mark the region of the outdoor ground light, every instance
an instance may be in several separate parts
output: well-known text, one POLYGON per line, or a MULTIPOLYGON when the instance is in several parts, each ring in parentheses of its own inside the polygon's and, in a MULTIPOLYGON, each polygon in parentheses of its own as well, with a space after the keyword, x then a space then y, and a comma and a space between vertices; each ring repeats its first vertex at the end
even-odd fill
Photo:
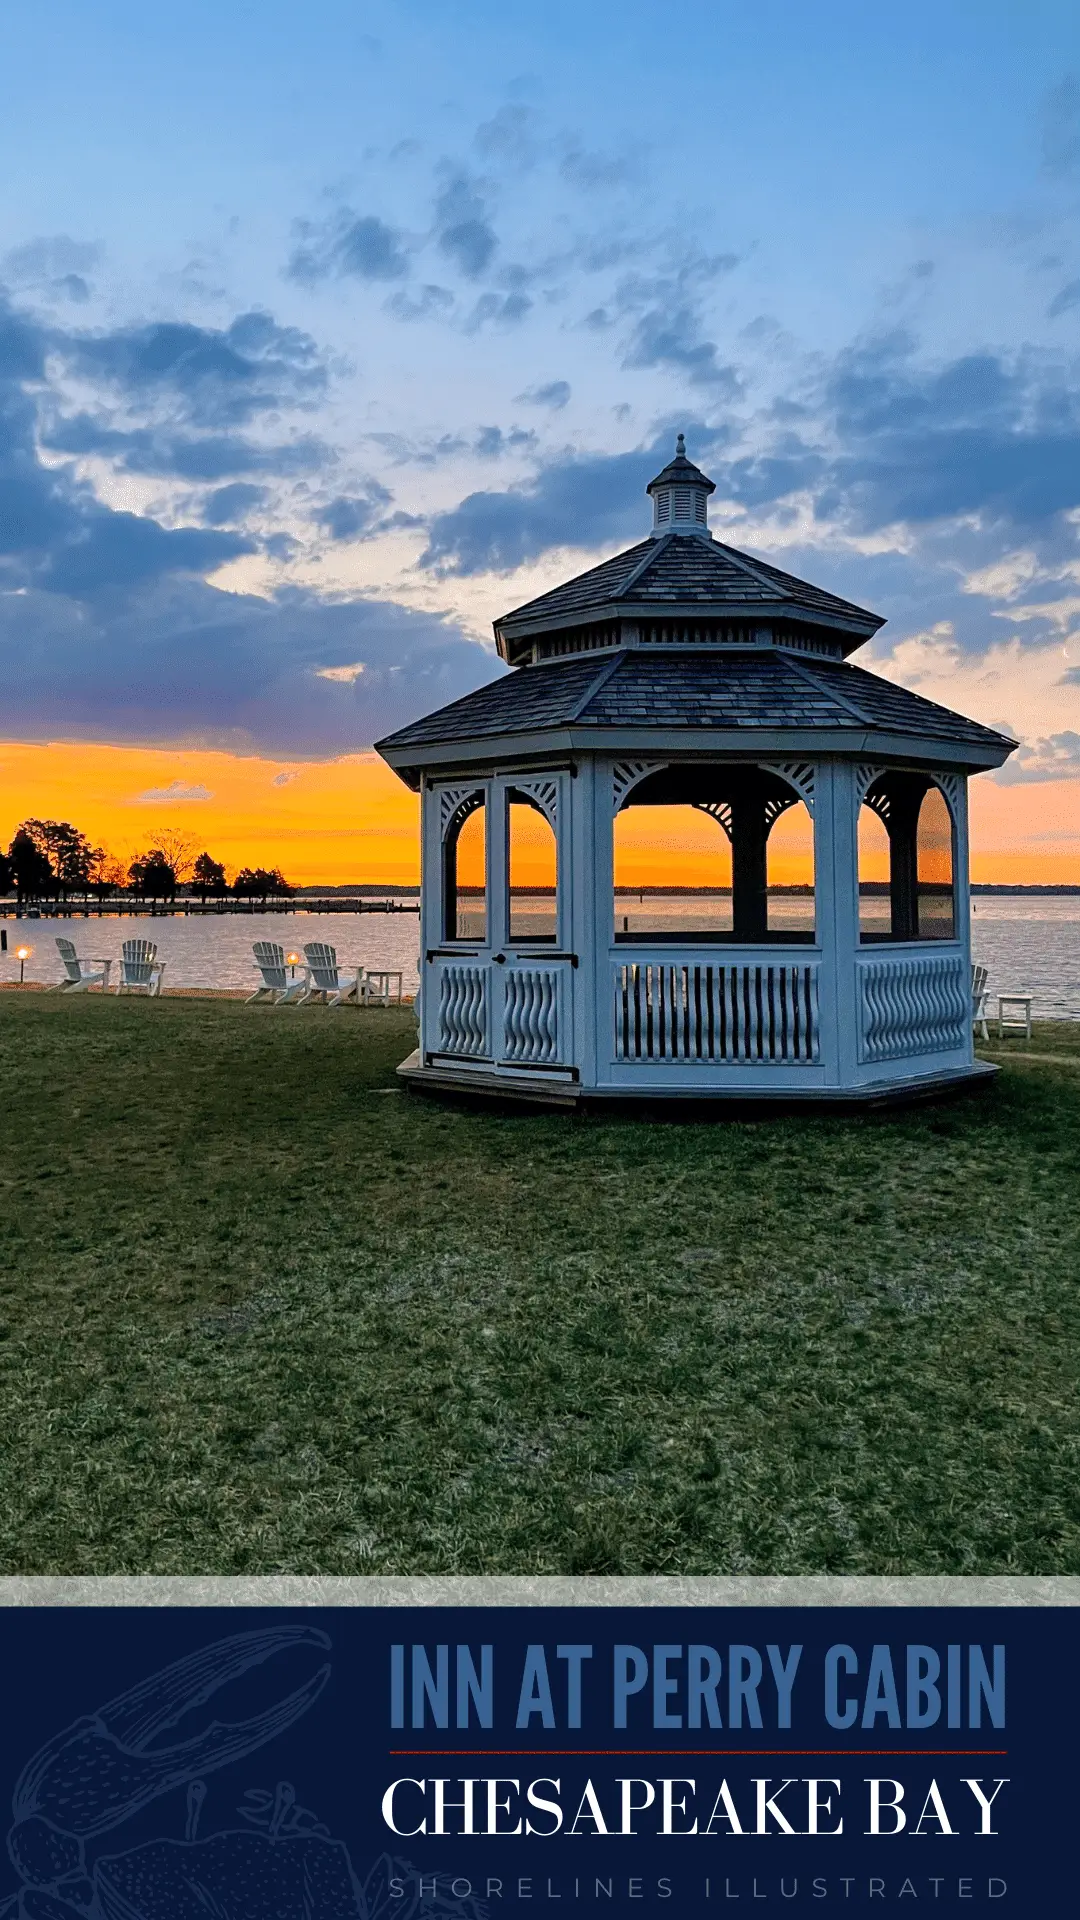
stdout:
POLYGON ((16 951, 16 956, 19 960, 20 964, 20 985, 24 983, 24 972, 26 960, 32 956, 33 948, 25 945, 19 947, 16 951))

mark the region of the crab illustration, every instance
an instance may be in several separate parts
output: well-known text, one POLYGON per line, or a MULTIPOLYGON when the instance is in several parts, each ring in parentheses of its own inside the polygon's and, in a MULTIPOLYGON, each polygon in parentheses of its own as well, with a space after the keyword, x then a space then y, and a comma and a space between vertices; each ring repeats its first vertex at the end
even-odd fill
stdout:
POLYGON ((325 1661, 308 1681, 252 1718, 231 1723, 215 1720, 194 1738, 163 1747, 150 1744, 230 1682, 285 1651, 305 1647, 328 1650, 331 1643, 322 1631, 309 1626, 276 1626, 223 1639, 180 1660, 75 1722, 45 1743, 25 1766, 13 1793, 14 1822, 8 1837, 8 1853, 24 1886, 0 1906, 0 1920, 17 1914, 24 1920, 95 1920, 102 1911, 96 1877, 88 1873, 85 1843, 117 1827, 161 1795, 197 1780, 256 1750, 305 1713, 322 1691, 331 1670, 325 1661))
POLYGON ((200 1837, 199 1826, 207 1796, 205 1777, 257 1750, 305 1713, 321 1693, 331 1670, 324 1661, 309 1680, 253 1718, 228 1723, 215 1720, 193 1738, 166 1747, 152 1744, 223 1687, 278 1655, 301 1647, 329 1651, 327 1635, 307 1626, 279 1626, 229 1637, 173 1664, 48 1740, 26 1765, 15 1787, 8 1850, 23 1886, 0 1904, 1 1920, 212 1920, 483 1920, 476 1902, 423 1891, 408 1863, 382 1855, 362 1882, 354 1872, 346 1845, 301 1805, 290 1782, 279 1781, 275 1790, 250 1789, 238 1811, 244 1824, 200 1837), (184 1785, 188 1789, 185 1836, 160 1838, 87 1860, 87 1844, 112 1831, 159 1797, 184 1785), (404 1899, 391 1888, 411 1881, 404 1899))

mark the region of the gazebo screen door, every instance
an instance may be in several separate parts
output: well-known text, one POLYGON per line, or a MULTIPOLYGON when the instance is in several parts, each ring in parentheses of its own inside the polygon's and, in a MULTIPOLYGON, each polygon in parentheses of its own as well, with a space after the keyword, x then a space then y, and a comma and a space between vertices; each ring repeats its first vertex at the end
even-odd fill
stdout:
POLYGON ((498 823, 498 834, 493 833, 493 908, 498 918, 493 929, 493 1004, 502 1008, 495 1027, 498 1063, 511 1068, 553 1069, 570 1064, 570 1007, 572 958, 566 951, 563 933, 568 917, 564 864, 567 777, 561 771, 493 782, 492 812, 498 823))

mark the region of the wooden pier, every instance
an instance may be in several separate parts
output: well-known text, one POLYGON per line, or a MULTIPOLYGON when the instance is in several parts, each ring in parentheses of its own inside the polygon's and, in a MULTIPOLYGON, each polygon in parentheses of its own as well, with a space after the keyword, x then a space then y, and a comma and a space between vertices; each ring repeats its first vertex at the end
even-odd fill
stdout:
POLYGON ((122 917, 198 917, 237 914, 260 916, 267 914, 394 913, 419 915, 419 901, 403 901, 397 898, 371 899, 354 896, 312 896, 298 894, 288 898, 248 899, 178 898, 172 901, 150 900, 124 895, 97 900, 38 901, 18 903, 12 898, 0 898, 0 918, 35 919, 122 917))

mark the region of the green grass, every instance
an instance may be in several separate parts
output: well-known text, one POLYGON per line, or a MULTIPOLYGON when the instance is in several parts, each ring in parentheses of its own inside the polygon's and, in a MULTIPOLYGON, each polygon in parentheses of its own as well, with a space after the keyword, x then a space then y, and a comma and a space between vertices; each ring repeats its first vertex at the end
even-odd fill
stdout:
POLYGON ((407 1014, 273 1010, 226 1002, 78 1000, 0 994, 0 1568, 6 1572, 1080 1572, 1077 1363, 1080 1310, 1080 1028, 1046 1028, 1001 1050, 1067 1053, 1077 1064, 1013 1060, 992 1090, 956 1104, 890 1115, 670 1124, 613 1118, 468 1112, 386 1091, 414 1033, 407 1014))

